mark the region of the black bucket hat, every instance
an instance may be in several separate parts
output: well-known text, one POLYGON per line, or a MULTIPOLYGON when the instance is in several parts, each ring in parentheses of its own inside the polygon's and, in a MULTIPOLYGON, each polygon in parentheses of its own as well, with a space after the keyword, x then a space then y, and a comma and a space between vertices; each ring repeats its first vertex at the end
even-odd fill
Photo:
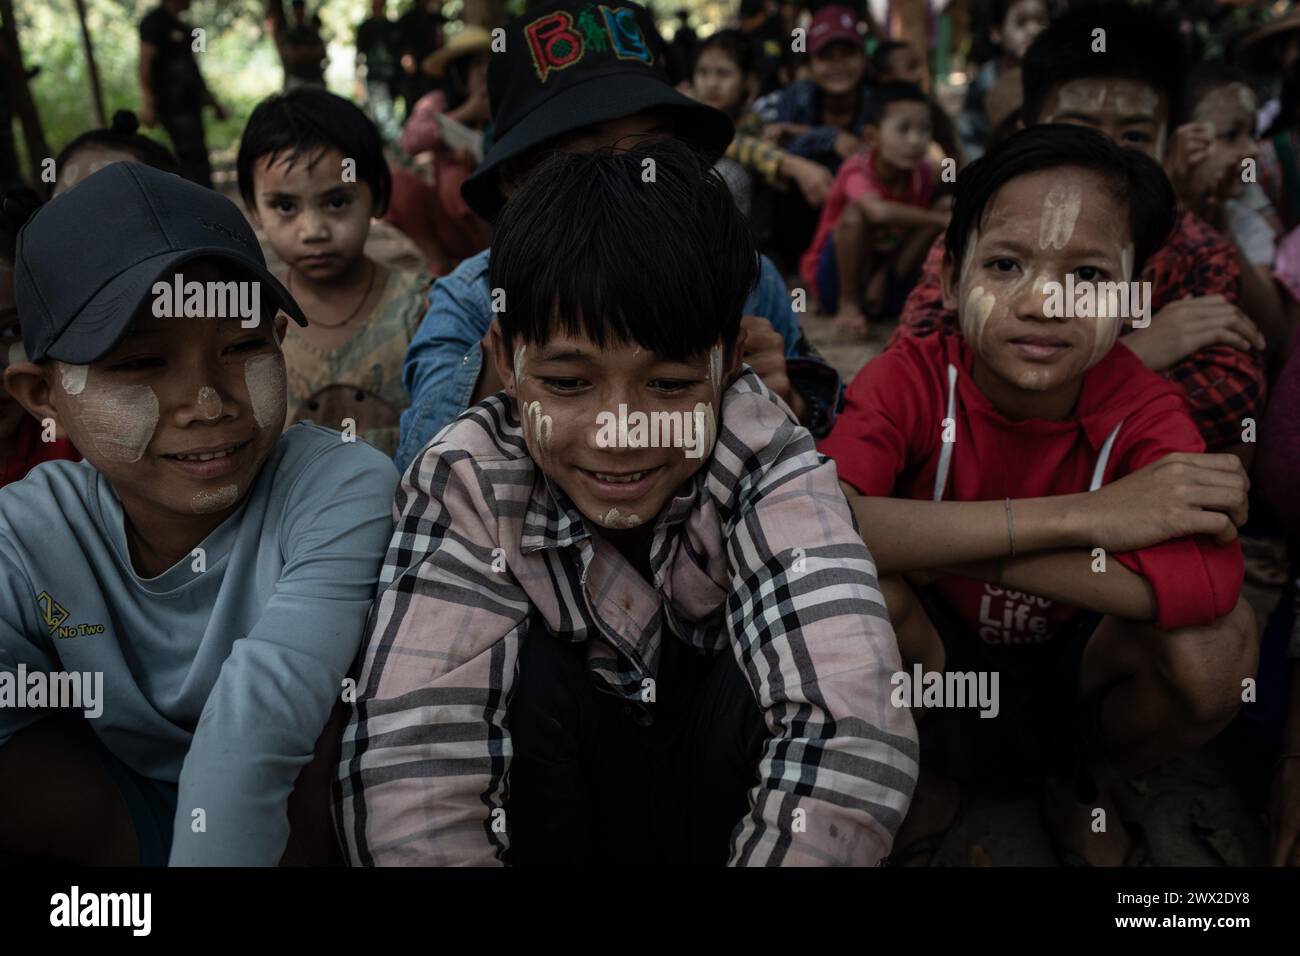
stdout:
POLYGON ((236 205, 221 194, 168 173, 129 161, 108 165, 41 207, 19 233, 15 261, 15 294, 26 352, 32 361, 50 358, 74 364, 92 363, 113 348, 150 294, 155 283, 185 262, 202 257, 227 261, 261 284, 264 298, 306 326, 304 314, 287 290, 267 270, 264 255, 251 227, 236 205))
POLYGON ((493 52, 487 74, 495 137, 492 147, 475 173, 461 185, 463 198, 480 216, 493 221, 504 201, 496 185, 499 164, 549 140, 585 127, 662 106, 674 110, 675 136, 699 149, 712 162, 722 155, 733 136, 734 128, 727 115, 676 92, 659 62, 663 43, 646 8, 632 2, 594 3, 587 0, 552 0, 511 21, 506 27, 504 52, 493 52))

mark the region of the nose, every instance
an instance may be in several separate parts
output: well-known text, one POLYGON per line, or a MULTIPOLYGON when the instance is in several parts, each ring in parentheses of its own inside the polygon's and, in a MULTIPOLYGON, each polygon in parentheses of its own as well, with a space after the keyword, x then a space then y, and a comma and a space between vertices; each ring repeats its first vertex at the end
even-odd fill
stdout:
POLYGON ((1025 282, 1015 294, 1010 306, 1015 316, 1023 321, 1039 323, 1065 320, 1064 288, 1059 288, 1059 299, 1052 303, 1052 293, 1057 290, 1051 283, 1061 284, 1060 277, 1052 275, 1045 271, 1040 271, 1025 282), (1049 304, 1061 306, 1058 314, 1049 315, 1049 304))
POLYGON ((306 210, 298 218, 300 239, 305 242, 318 242, 327 240, 330 235, 328 223, 325 217, 313 210, 306 210))

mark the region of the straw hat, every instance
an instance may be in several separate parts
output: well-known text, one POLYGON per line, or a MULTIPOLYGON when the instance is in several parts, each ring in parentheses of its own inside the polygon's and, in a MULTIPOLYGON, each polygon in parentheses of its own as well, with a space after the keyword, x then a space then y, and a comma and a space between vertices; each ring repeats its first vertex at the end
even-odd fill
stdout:
POLYGON ((1238 64, 1244 68, 1254 70, 1266 70, 1277 65, 1269 62, 1271 45, 1268 41, 1273 40, 1288 32, 1300 29, 1300 8, 1296 8, 1279 18, 1247 34, 1236 43, 1235 58, 1238 64))
POLYGON ((446 42, 444 46, 425 58, 422 63, 423 70, 435 77, 442 78, 448 64, 457 59, 483 52, 488 52, 491 48, 491 36, 488 30, 479 26, 469 25, 446 42))

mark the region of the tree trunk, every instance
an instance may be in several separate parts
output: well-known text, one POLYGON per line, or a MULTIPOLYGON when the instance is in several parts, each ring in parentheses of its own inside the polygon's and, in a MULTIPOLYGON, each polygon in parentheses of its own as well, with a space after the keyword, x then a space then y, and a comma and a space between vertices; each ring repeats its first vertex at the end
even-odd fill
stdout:
POLYGON ((104 128, 108 126, 105 115, 102 90, 97 69, 92 41, 87 22, 85 0, 74 0, 80 25, 90 87, 92 112, 97 127, 104 128))
POLYGON ((0 28, 0 38, 7 48, 9 72, 5 85, 9 86, 13 110, 20 117, 32 173, 31 182, 40 183, 41 163, 50 153, 35 105, 30 93, 23 65, 16 21, 14 17, 12 0, 0 0, 0 17, 4 20, 0 28))

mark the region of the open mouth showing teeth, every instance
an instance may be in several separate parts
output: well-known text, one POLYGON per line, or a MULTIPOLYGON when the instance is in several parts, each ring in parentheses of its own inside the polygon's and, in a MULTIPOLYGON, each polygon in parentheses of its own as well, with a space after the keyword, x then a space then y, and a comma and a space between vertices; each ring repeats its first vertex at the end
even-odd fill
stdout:
POLYGON ((193 454, 173 454, 164 456, 178 461, 197 462, 208 461, 228 457, 245 447, 249 443, 245 442, 227 447, 216 451, 193 454))
POLYGON ((616 483, 628 483, 638 481, 650 472, 648 471, 641 471, 625 475, 613 475, 605 473, 592 472, 601 481, 616 483))

